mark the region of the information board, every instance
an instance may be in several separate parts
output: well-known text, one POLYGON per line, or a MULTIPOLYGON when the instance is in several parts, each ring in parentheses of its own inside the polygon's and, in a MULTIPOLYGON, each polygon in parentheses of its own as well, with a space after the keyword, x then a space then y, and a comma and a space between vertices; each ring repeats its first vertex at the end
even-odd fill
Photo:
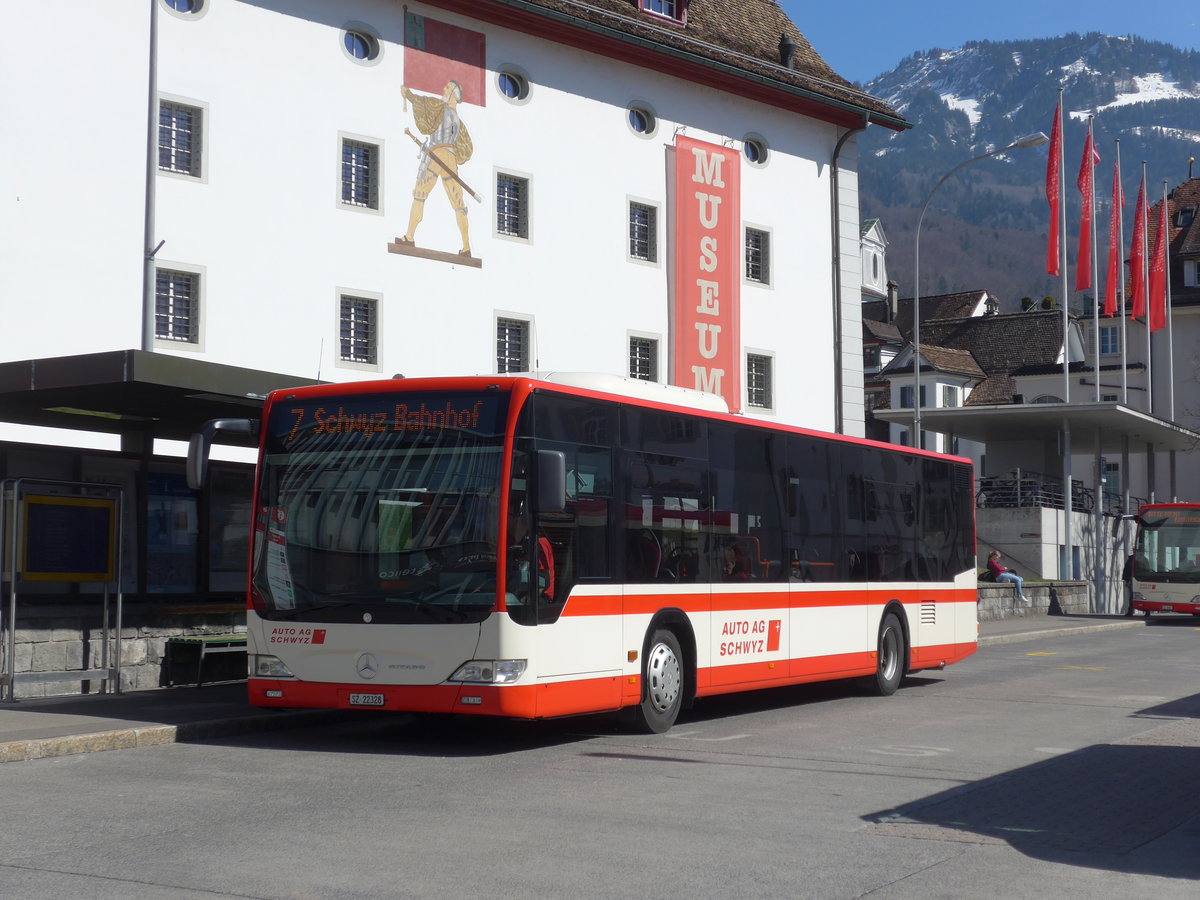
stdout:
POLYGON ((20 578, 27 581, 100 582, 113 582, 115 575, 116 527, 116 500, 106 498, 89 498, 47 495, 27 495, 23 498, 24 516, 24 542, 20 578))

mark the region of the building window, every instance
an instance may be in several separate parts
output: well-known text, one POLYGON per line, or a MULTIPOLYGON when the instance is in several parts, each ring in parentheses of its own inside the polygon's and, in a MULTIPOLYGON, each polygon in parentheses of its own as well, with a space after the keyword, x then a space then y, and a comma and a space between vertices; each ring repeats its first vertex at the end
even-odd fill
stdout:
POLYGON ((1115 355, 1120 353, 1120 328, 1113 326, 1101 326, 1099 332, 1099 342, 1101 355, 1115 355))
POLYGON ((632 337, 629 340, 629 377, 641 380, 658 381, 658 341, 652 338, 632 337))
POLYGON ((358 27, 347 27, 342 33, 342 46, 345 53, 351 60, 362 63, 372 63, 380 57, 381 46, 377 37, 364 27, 358 27))
POLYGON ((765 141, 757 135, 747 135, 743 140, 743 155, 749 164, 756 167, 761 167, 766 164, 769 152, 765 141))
POLYGON ((1102 394, 1101 398, 1102 402, 1117 402, 1119 399, 1119 395, 1115 394, 1102 394))
POLYGON ((1103 460, 1103 477, 1105 481, 1105 489, 1106 493, 1120 493, 1123 489, 1120 463, 1115 461, 1103 460))
POLYGON ((522 73, 512 69, 507 69, 497 73, 497 86, 501 95, 507 99, 516 102, 520 102, 529 98, 529 81, 522 73))
POLYGON ((629 244, 629 254, 631 258, 652 262, 657 262, 657 210, 654 206, 630 201, 629 206, 628 224, 629 244))
POLYGON ((375 210, 379 209, 380 157, 380 146, 371 143, 343 138, 341 142, 341 169, 340 173, 341 201, 345 205, 375 210))
POLYGON ((162 101, 159 108, 158 169, 199 178, 202 173, 202 155, 203 117, 201 108, 174 102, 162 101))
POLYGON ((1200 261, 1194 260, 1186 260, 1184 263, 1184 285, 1188 287, 1195 287, 1200 286, 1200 261))
POLYGON ((1190 226, 1194 220, 1196 209, 1193 207, 1179 208, 1177 212, 1176 223, 1177 227, 1184 228, 1190 226))
POLYGON ((181 17, 190 17, 197 16, 205 10, 206 4, 205 0, 161 0, 163 6, 171 12, 181 17))
POLYGON ((372 365, 377 364, 377 303, 374 299, 351 296, 342 296, 339 301, 340 309, 339 313, 340 329, 339 337, 340 345, 339 356, 342 361, 372 365))
POLYGON ((868 345, 863 348, 863 354, 864 368, 873 370, 880 368, 881 358, 881 349, 879 345, 868 345))
POLYGON ((942 385, 942 406, 946 408, 955 407, 959 406, 959 391, 957 386, 951 385, 942 385))
POLYGON ((746 360, 747 380, 747 405, 754 408, 767 409, 773 408, 772 358, 768 356, 755 354, 747 354, 746 360))
POLYGON ((748 281, 764 284, 770 284, 770 236, 769 232, 753 228, 745 228, 745 276, 748 281))
POLYGON ((199 273, 159 269, 156 273, 155 335, 157 340, 195 344, 199 342, 199 273))
POLYGON ((646 137, 652 137, 657 127, 657 120, 653 113, 644 106, 637 105, 629 107, 627 120, 630 128, 634 133, 646 137))
POLYGON ((497 344, 496 365, 499 374, 530 371, 529 361, 530 324, 527 320, 499 317, 496 326, 497 344))
MULTIPOLYGON (((912 385, 902 385, 900 389, 900 408, 912 408, 913 389, 912 385)), ((926 384, 920 384, 920 404, 923 409, 926 405, 926 384)))
POLYGON ((499 234, 528 239, 529 233, 529 179, 498 172, 496 199, 497 230, 499 234))
POLYGON ((864 395, 864 409, 869 412, 873 410, 881 408, 884 401, 884 393, 881 391, 867 391, 864 395))
POLYGON ((670 18, 676 21, 683 21, 683 10, 686 0, 642 0, 642 7, 645 11, 670 18))

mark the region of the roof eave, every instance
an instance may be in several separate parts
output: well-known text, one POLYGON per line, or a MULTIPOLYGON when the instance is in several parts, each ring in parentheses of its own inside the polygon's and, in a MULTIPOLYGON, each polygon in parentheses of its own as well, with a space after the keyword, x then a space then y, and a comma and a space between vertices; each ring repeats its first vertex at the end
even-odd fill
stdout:
MULTIPOLYGON (((862 105, 840 100, 788 82, 745 70, 702 55, 666 45, 598 23, 592 22, 524 0, 425 0, 430 5, 594 52, 610 51, 606 55, 686 79, 703 71, 716 72, 725 80, 724 87, 744 97, 805 114, 846 127, 875 124, 897 131, 907 130, 913 125, 899 115, 889 115, 862 105), (599 37, 603 44, 582 40, 586 36, 599 37), (672 64, 665 67, 660 64, 665 59, 672 64)), ((838 90, 854 90, 837 85, 838 90)))

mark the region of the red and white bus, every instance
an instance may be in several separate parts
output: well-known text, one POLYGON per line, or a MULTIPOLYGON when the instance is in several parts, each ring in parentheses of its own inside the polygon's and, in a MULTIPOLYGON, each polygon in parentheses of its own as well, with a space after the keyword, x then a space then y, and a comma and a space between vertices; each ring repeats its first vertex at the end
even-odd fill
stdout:
POLYGON ((1168 612, 1200 614, 1200 504, 1189 503, 1143 505, 1139 510, 1130 585, 1132 609, 1150 616, 1152 612, 1168 612))
POLYGON ((860 676, 882 694, 894 693, 906 673, 947 665, 972 654, 978 644, 972 465, 964 459, 755 421, 724 413, 721 400, 684 389, 605 376, 493 376, 364 382, 279 391, 267 397, 262 423, 219 419, 194 438, 188 473, 197 482, 215 430, 260 432, 247 617, 250 701, 260 706, 388 709, 537 718, 628 709, 644 731, 665 732, 683 708, 708 695, 860 676))

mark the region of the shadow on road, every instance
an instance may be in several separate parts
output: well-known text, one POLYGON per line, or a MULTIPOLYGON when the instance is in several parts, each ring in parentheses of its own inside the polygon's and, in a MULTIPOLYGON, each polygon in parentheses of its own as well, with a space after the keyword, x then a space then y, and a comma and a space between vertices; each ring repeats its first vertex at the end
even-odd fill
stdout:
POLYGON ((1093 746, 964 787, 955 788, 893 810, 884 811, 865 817, 872 833, 897 837, 973 843, 1005 843, 1033 858, 1128 873, 1192 879, 1200 877, 1200 855, 1194 851, 1200 832, 1200 780, 1195 777, 1200 763, 1200 694, 1162 706, 1144 710, 1139 715, 1162 716, 1169 707, 1188 711, 1182 714, 1190 717, 1161 722, 1145 732, 1118 743, 1093 746))

